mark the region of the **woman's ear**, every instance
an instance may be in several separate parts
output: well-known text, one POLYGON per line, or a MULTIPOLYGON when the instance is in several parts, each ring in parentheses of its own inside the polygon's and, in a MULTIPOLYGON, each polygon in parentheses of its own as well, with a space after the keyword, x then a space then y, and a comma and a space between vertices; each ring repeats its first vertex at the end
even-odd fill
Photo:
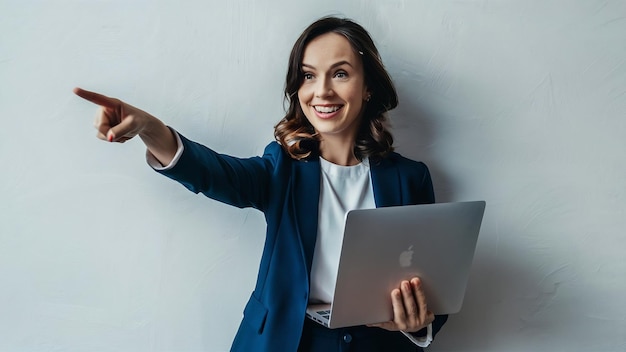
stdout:
POLYGON ((363 88, 363 100, 365 101, 369 101, 371 98, 371 92, 367 86, 368 85, 364 85, 363 88))

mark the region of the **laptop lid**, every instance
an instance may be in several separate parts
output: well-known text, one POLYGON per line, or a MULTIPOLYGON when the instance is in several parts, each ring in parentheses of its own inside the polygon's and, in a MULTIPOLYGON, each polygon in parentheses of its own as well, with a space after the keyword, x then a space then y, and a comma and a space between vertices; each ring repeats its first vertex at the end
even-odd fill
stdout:
POLYGON ((393 316, 390 294, 394 288, 398 288, 401 281, 417 276, 422 280, 429 310, 436 314, 454 314, 461 309, 485 207, 485 201, 442 203, 353 210, 347 214, 342 248, 330 318, 329 327, 334 328, 390 321, 393 316))

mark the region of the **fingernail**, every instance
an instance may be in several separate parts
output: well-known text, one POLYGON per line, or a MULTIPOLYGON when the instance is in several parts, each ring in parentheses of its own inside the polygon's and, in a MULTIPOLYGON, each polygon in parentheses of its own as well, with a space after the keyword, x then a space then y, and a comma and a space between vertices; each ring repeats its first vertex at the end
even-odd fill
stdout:
POLYGON ((108 138, 107 138, 109 142, 112 142, 114 137, 113 133, 109 133, 108 136, 108 138))

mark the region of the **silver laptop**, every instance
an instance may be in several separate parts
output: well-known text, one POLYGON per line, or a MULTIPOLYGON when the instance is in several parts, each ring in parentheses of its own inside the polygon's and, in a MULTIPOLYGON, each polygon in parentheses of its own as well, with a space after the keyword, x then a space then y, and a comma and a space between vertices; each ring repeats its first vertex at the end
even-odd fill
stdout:
POLYGON ((399 287, 400 281, 419 276, 426 295, 428 307, 434 314, 453 314, 460 311, 464 296, 486 203, 482 201, 443 203, 390 207, 350 211, 347 216, 335 290, 331 304, 311 305, 307 308, 307 317, 330 328, 336 328, 390 321, 393 317, 390 294, 393 289, 399 287))

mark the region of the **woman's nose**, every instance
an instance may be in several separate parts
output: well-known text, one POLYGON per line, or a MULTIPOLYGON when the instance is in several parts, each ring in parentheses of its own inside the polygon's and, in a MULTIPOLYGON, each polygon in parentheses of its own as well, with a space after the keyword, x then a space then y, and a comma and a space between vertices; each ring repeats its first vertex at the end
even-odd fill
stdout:
POLYGON ((315 90, 315 96, 319 98, 323 98, 325 97, 332 96, 334 93, 332 89, 332 87, 329 80, 325 78, 321 78, 323 79, 319 79, 316 85, 315 90))

